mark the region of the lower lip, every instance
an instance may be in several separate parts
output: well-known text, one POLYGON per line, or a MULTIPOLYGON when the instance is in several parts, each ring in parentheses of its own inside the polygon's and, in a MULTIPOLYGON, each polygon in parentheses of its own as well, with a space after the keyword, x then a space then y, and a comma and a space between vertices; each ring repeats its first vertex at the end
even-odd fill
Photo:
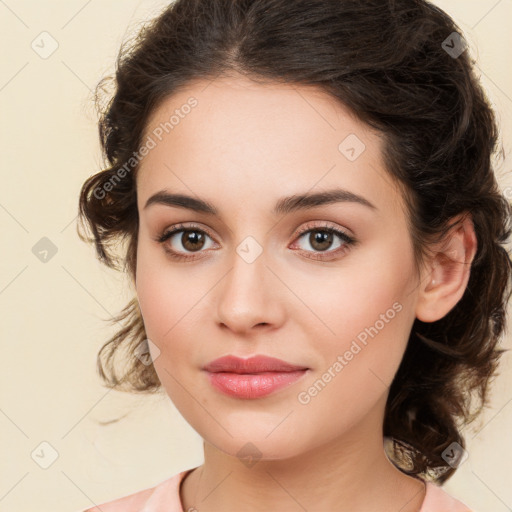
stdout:
POLYGON ((241 374, 222 372, 207 372, 210 383, 217 389, 226 394, 232 396, 245 399, 253 399, 262 397, 288 386, 297 381, 305 375, 308 369, 289 372, 269 372, 254 374, 241 374))

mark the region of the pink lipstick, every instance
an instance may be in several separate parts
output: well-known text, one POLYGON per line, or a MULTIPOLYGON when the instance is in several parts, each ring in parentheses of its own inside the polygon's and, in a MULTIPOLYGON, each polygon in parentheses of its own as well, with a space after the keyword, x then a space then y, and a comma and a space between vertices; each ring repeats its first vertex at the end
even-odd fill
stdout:
POLYGON ((260 355, 245 359, 229 355, 212 361, 203 368, 207 373, 210 383, 218 390, 230 396, 245 399, 253 399, 262 397, 288 386, 302 378, 310 368, 298 365, 294 365, 278 359, 266 356, 260 355))

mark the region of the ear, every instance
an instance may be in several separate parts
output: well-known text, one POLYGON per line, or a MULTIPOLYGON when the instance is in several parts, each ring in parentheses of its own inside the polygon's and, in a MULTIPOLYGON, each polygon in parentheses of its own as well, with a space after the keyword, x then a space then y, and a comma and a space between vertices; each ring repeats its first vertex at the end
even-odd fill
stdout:
POLYGON ((442 241, 432 247, 433 255, 425 266, 422 274, 416 309, 416 317, 422 322, 434 322, 444 317, 456 304, 462 298, 469 280, 471 265, 477 250, 477 241, 472 220, 470 214, 466 213, 451 219, 458 223, 450 230, 442 241))

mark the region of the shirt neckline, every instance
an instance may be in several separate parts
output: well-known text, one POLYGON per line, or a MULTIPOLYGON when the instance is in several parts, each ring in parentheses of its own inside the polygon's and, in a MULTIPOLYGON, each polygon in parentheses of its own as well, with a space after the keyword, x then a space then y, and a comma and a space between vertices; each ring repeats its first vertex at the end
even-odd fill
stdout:
MULTIPOLYGON (((423 496, 423 500, 419 512, 427 512, 427 507, 430 501, 435 486, 432 483, 416 477, 416 478, 423 483, 424 487, 423 496)), ((181 492, 183 483, 185 479, 189 476, 191 472, 200 467, 201 466, 197 466, 180 472, 179 477, 177 484, 177 497, 179 505, 179 512, 184 512, 182 499, 181 498, 181 492)))

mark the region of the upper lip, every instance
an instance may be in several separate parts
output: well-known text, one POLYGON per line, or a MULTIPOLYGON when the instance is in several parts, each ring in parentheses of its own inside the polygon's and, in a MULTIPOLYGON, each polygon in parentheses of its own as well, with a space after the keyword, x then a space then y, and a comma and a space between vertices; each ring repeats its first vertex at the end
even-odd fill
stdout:
POLYGON ((288 372, 308 369, 307 367, 291 364, 279 359, 262 355, 253 356, 247 359, 243 359, 232 355, 228 355, 214 360, 207 364, 203 369, 210 372, 228 372, 242 374, 250 373, 273 372, 288 372))

